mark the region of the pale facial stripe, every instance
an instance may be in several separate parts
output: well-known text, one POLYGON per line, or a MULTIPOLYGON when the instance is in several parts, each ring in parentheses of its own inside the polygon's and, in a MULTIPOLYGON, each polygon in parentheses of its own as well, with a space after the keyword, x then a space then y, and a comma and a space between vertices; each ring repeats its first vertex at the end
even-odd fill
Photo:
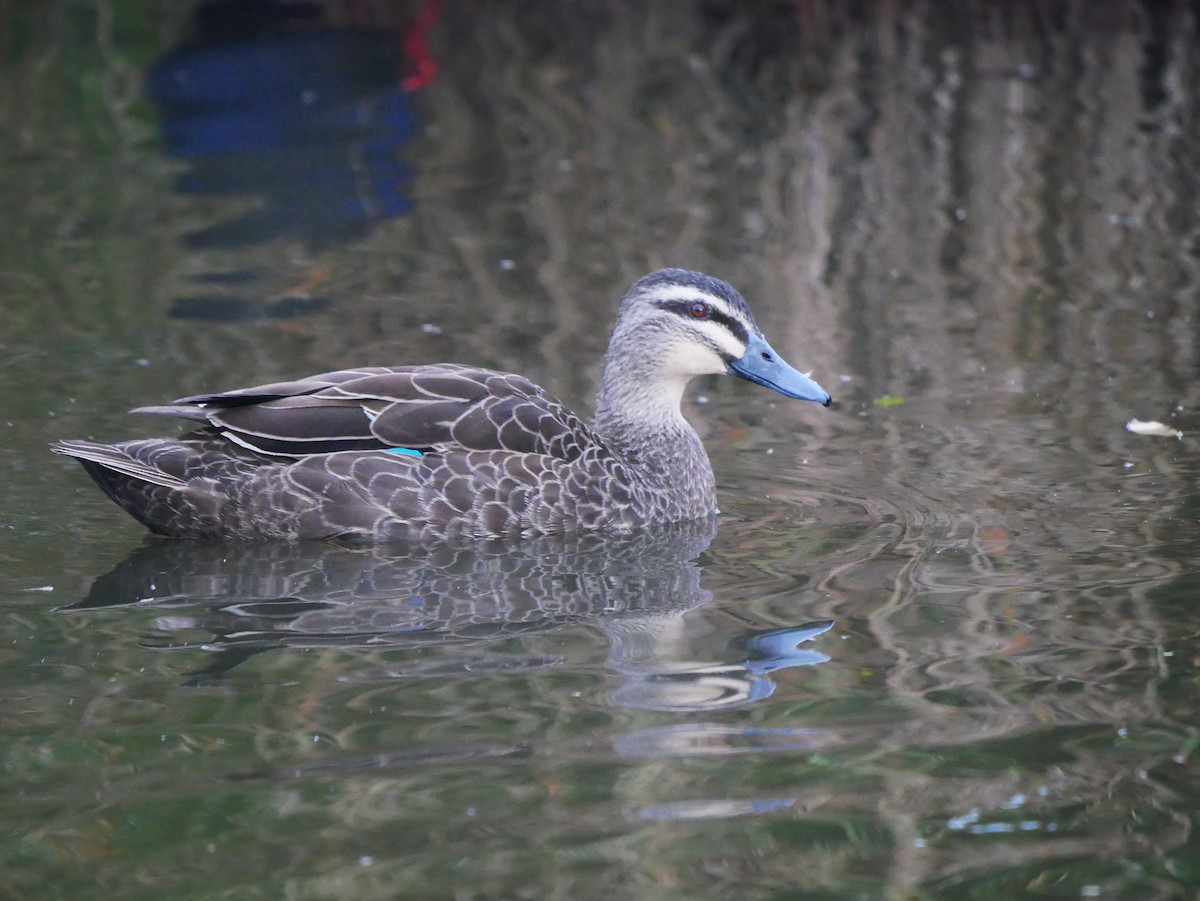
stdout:
POLYGON ((649 293, 649 299, 658 307, 676 314, 707 339, 707 343, 727 362, 742 356, 750 337, 750 329, 739 311, 733 310, 725 299, 689 286, 676 285, 661 287, 649 293), (707 319, 698 319, 691 316, 690 309, 695 302, 702 302, 708 305, 711 312, 707 319))

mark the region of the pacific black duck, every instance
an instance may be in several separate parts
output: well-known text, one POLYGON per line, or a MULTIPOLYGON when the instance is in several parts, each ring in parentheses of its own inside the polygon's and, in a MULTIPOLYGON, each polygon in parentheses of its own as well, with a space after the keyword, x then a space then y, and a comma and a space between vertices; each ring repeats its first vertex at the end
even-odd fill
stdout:
POLYGON ((111 445, 71 439, 52 445, 54 452, 77 458, 109 497, 155 533, 175 537, 259 539, 335 539, 420 542, 455 537, 497 537, 583 530, 627 532, 643 525, 699 519, 716 513, 714 476, 701 440, 681 414, 682 391, 694 376, 728 372, 791 397, 830 405, 830 394, 782 360, 765 340, 741 294, 723 281, 696 272, 666 268, 637 280, 625 295, 606 352, 595 420, 591 426, 523 376, 455 364, 345 369, 294 381, 180 399, 171 405, 138 408, 135 412, 174 415, 205 424, 179 437, 129 441, 111 445))

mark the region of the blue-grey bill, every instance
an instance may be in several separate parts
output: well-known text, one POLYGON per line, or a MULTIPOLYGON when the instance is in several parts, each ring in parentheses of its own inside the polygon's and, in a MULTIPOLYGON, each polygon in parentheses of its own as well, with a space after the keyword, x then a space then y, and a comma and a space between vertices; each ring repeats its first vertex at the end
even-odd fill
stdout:
POLYGON ((733 374, 771 389, 792 398, 816 402, 828 407, 832 402, 830 394, 811 378, 790 366, 775 352, 763 337, 752 335, 743 356, 729 363, 729 371, 733 374))

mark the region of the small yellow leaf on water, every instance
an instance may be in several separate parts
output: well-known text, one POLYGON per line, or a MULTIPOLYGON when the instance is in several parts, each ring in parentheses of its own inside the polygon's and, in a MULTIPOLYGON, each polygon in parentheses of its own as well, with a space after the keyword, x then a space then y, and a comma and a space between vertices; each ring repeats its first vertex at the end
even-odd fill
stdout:
POLYGON ((904 397, 885 395, 875 398, 873 402, 875 405, 884 408, 902 405, 906 402, 904 397))
POLYGON ((1143 421, 1136 419, 1132 419, 1125 424, 1126 430, 1136 434, 1180 438, 1184 437, 1182 432, 1157 421, 1143 421))

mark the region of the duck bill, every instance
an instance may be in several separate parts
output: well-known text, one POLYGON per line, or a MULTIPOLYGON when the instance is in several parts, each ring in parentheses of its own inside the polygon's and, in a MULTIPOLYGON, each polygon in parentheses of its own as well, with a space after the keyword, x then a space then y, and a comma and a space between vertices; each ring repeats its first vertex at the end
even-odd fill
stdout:
POLYGON ((729 373, 769 388, 791 398, 816 402, 828 407, 832 402, 831 395, 812 379, 787 364, 761 336, 752 335, 743 356, 730 362, 728 366, 729 373))

